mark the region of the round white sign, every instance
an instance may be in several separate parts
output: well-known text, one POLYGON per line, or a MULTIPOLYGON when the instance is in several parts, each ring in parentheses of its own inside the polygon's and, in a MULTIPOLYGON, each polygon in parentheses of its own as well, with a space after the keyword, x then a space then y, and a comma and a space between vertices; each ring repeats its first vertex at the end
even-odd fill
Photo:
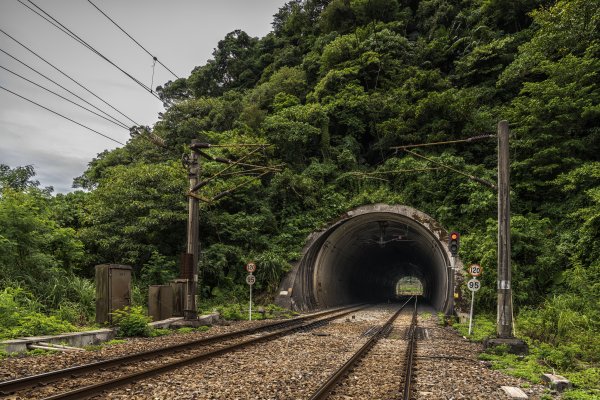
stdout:
POLYGON ((481 287, 481 282, 478 280, 474 278, 467 282, 467 286, 469 290, 474 292, 478 291, 481 287))
POLYGON ((254 275, 250 274, 251 275, 247 275, 246 279, 246 283, 249 285, 253 285, 256 281, 256 277, 254 275))
POLYGON ((251 273, 255 271, 256 269, 256 265, 253 263, 251 262, 247 264, 246 267, 247 272, 251 273))

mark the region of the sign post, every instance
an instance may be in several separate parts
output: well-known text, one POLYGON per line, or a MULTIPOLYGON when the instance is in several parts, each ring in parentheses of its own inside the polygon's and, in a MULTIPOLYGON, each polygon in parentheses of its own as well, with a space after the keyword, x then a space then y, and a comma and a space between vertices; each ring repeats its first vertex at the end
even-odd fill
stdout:
POLYGON ((472 334, 472 326, 474 303, 474 298, 475 292, 481 288, 481 282, 475 277, 481 275, 482 269, 478 264, 474 264, 469 267, 469 273, 474 277, 467 282, 467 288, 472 292, 471 301, 468 336, 472 334))
POLYGON ((256 265, 251 262, 247 264, 245 268, 249 274, 248 274, 246 278, 246 282, 249 286, 249 321, 253 320, 252 319, 252 287, 256 280, 255 275, 254 277, 253 273, 256 269, 256 265))

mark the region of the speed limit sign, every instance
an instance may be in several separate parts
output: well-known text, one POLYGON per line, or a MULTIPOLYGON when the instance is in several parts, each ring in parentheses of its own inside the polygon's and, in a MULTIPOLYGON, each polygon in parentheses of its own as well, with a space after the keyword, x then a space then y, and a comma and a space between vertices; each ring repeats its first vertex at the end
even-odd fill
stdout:
POLYGON ((256 269, 256 265, 252 262, 251 262, 246 265, 246 269, 248 273, 253 273, 256 269))
POLYGON ((256 279, 254 275, 250 274, 246 276, 246 283, 251 286, 252 285, 256 282, 256 279))
POLYGON ((467 286, 470 291, 474 292, 478 291, 481 287, 481 282, 475 278, 473 278, 467 282, 467 286))
POLYGON ((475 277, 480 276, 482 272, 482 267, 478 264, 472 264, 469 268, 468 270, 471 275, 475 277))

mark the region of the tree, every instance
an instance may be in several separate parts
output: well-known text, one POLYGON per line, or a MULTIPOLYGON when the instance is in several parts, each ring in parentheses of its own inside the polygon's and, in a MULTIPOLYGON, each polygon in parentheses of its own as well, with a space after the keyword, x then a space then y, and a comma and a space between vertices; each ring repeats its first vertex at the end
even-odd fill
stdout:
POLYGON ((90 264, 109 263, 130 264, 138 269, 150 259, 153 253, 167 254, 175 258, 181 253, 185 242, 185 222, 187 217, 185 191, 187 184, 185 169, 177 161, 158 164, 148 164, 140 163, 110 167, 99 181, 98 187, 87 197, 85 206, 86 212, 80 236, 91 256, 90 264))
POLYGON ((4 189, 9 188, 18 191, 24 191, 31 188, 39 188, 40 182, 32 179, 36 174, 32 165, 20 166, 11 169, 8 165, 0 164, 0 195, 4 189))

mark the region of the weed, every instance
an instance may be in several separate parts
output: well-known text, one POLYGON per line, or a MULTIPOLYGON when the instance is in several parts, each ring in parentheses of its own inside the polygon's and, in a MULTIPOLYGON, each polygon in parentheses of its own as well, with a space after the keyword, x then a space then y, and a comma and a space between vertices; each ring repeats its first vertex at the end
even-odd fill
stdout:
POLYGON ((50 354, 55 354, 55 351, 42 349, 35 349, 27 351, 27 354, 33 356, 42 356, 50 354))
POLYGON ((572 382, 575 387, 582 388, 600 388, 600 367, 594 367, 592 368, 586 368, 576 372, 571 372, 565 373, 565 376, 572 382))
POLYGON ((439 325, 444 326, 446 325, 446 318, 444 313, 443 312, 439 312, 437 313, 438 323, 439 325))
POLYGON ((138 306, 131 307, 127 306, 112 313, 114 321, 118 329, 118 335, 124 337, 140 336, 147 337, 151 335, 152 328, 148 324, 151 320, 143 311, 142 307, 138 306))
POLYGON ((196 331, 200 332, 204 332, 210 330, 211 328, 210 326, 206 326, 202 325, 204 326, 200 326, 196 328, 196 331))
POLYGON ((190 333, 195 331, 195 329, 191 327, 182 327, 178 329, 177 328, 177 333, 186 334, 186 333, 190 333))
POLYGON ((119 344, 126 343, 127 341, 123 339, 113 339, 108 341, 107 341, 102 344, 106 346, 107 346, 119 344))
MULTIPOLYGON (((248 320, 248 303, 229 303, 225 304, 213 303, 208 303, 203 305, 202 312, 218 312, 223 319, 230 320, 248 320)), ((255 320, 282 318, 290 318, 298 314, 273 304, 269 304, 264 306, 253 305, 252 319, 255 320), (264 312, 257 312, 261 307, 264 312)))
POLYGON ((476 341, 481 341, 495 334, 496 329, 495 320, 491 316, 483 315, 479 315, 474 318, 472 325, 472 332, 470 336, 468 333, 468 328, 469 324, 468 321, 464 323, 458 323, 454 325, 461 335, 471 340, 476 341))
POLYGON ((168 329, 158 328, 154 328, 156 329, 151 329, 150 332, 149 336, 152 337, 156 337, 168 335, 172 333, 172 331, 168 329))
POLYGON ((600 390, 596 389, 585 390, 579 389, 573 389, 567 391, 563 393, 561 399, 566 400, 597 400, 600 396, 600 390))

